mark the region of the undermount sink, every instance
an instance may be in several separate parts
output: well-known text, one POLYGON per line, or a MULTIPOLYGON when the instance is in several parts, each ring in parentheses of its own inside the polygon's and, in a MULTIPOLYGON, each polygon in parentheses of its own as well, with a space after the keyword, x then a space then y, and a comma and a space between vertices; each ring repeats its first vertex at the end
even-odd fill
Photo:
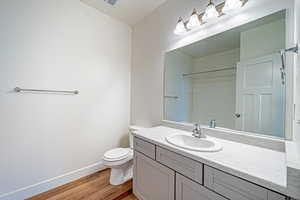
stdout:
POLYGON ((198 138, 188 135, 180 134, 176 134, 178 135, 174 135, 168 136, 166 137, 166 141, 175 146, 189 150, 195 151, 206 152, 216 152, 222 150, 222 146, 217 142, 209 138, 198 138))

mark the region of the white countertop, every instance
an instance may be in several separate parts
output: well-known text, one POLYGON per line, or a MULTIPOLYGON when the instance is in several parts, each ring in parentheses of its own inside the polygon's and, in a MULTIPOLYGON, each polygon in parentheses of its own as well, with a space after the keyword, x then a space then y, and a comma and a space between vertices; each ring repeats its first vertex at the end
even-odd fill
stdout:
POLYGON ((287 170, 285 153, 254 146, 217 138, 209 137, 219 142, 223 146, 223 150, 218 152, 198 152, 182 149, 168 143, 165 139, 166 136, 177 134, 191 134, 191 132, 171 128, 162 126, 151 128, 143 129, 135 133, 133 135, 165 148, 210 166, 239 177, 267 188, 286 195, 287 175, 287 170))

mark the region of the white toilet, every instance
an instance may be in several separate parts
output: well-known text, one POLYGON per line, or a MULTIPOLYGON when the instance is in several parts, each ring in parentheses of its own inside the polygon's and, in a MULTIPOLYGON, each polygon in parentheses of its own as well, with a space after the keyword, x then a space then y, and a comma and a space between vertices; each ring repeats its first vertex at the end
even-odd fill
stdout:
POLYGON ((131 179, 132 179, 133 173, 133 137, 132 133, 141 129, 143 128, 135 126, 130 126, 129 129, 129 138, 130 148, 118 148, 112 149, 106 152, 105 153, 103 157, 104 165, 109 168, 111 168, 110 183, 112 185, 119 185, 131 179))

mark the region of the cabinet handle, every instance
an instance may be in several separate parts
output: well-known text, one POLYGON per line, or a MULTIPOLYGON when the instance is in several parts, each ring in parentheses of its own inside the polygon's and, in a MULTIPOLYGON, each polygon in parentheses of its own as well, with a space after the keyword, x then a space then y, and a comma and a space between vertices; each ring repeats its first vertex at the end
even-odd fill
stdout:
POLYGON ((241 114, 237 113, 235 115, 236 118, 240 118, 241 116, 241 114))

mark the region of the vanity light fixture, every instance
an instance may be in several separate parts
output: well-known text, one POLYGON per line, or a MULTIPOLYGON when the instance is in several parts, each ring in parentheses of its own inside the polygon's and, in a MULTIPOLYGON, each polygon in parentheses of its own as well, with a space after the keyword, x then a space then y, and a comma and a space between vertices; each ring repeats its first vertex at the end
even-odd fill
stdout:
POLYGON ((244 3, 240 0, 226 0, 225 4, 222 10, 223 13, 229 13, 231 11, 238 9, 242 7, 244 3))
POLYGON ((249 0, 226 0, 216 6, 213 2, 213 0, 209 0, 209 2, 204 12, 199 14, 196 9, 194 9, 188 21, 184 21, 183 18, 180 17, 177 23, 176 27, 173 34, 180 35, 199 27, 206 22, 210 20, 215 19, 224 15, 227 14, 232 11, 240 8, 244 6, 248 1, 249 0))
POLYGON ((196 9, 194 8, 193 12, 187 24, 187 28, 191 30, 196 28, 200 26, 201 25, 201 21, 196 9))
POLYGON ((182 17, 179 17, 179 19, 177 23, 176 27, 174 31, 174 34, 178 35, 183 34, 187 32, 187 29, 184 21, 182 17))
POLYGON ((213 0, 210 0, 209 3, 206 8, 205 11, 204 16, 203 14, 202 19, 205 23, 206 22, 210 20, 215 19, 220 16, 220 14, 217 9, 215 5, 212 1, 213 0))

